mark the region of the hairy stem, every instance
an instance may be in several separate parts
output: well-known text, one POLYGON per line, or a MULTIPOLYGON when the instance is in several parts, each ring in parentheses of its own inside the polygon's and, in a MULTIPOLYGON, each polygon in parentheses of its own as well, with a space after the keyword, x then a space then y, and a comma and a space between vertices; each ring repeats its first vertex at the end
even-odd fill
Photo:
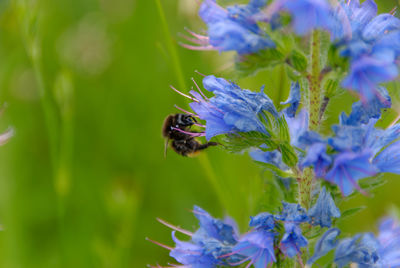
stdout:
POLYGON ((309 89, 309 129, 315 131, 319 131, 320 119, 321 95, 321 82, 320 77, 321 71, 320 56, 321 52, 320 31, 314 30, 311 41, 311 73, 309 79, 310 84, 309 89))
MULTIPOLYGON (((308 105, 309 115, 309 130, 318 132, 319 130, 320 121, 322 117, 321 112, 322 99, 321 80, 321 65, 320 61, 321 49, 321 34, 319 30, 314 30, 312 34, 311 42, 310 47, 311 61, 309 80, 309 101, 308 105)), ((306 168, 298 179, 298 192, 299 190, 298 200, 302 207, 306 209, 310 208, 311 202, 311 196, 314 174, 311 168, 306 168)))

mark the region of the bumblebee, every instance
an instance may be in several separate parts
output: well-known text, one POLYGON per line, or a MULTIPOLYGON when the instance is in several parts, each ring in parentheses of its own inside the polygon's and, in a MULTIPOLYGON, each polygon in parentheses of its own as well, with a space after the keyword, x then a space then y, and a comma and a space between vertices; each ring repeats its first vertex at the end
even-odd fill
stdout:
POLYGON ((164 156, 166 156, 166 152, 169 142, 172 141, 170 144, 172 149, 177 153, 183 156, 192 156, 200 151, 205 149, 209 147, 219 145, 215 142, 209 142, 202 144, 195 139, 195 137, 202 136, 203 133, 190 131, 191 126, 198 122, 192 115, 178 113, 176 114, 172 114, 166 117, 163 124, 162 133, 163 137, 166 138, 164 156))

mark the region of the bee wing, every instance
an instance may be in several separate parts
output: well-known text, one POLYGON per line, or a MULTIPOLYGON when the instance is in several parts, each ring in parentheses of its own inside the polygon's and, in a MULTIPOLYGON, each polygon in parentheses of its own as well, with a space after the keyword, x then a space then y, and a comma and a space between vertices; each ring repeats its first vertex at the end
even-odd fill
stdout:
POLYGON ((164 158, 166 158, 167 152, 169 141, 169 139, 167 138, 165 139, 164 154, 164 158))

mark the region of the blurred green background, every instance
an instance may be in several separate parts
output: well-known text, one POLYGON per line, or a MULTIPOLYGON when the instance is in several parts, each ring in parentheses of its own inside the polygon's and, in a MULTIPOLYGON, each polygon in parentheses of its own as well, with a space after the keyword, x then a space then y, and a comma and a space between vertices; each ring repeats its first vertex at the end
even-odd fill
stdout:
MULTIPOLYGON (((191 230, 196 229, 196 222, 190 211, 195 203, 219 218, 227 212, 237 220, 244 232, 248 217, 268 206, 268 199, 263 194, 265 187, 262 170, 251 161, 247 155, 229 155, 220 148, 211 148, 196 158, 182 158, 170 150, 167 159, 163 157, 164 141, 161 135, 161 124, 168 114, 177 112, 174 103, 186 109, 188 101, 168 88, 173 85, 186 93, 192 85, 190 79, 202 80, 193 70, 208 74, 223 74, 232 55, 213 52, 196 52, 183 49, 177 45, 185 26, 199 32, 205 27, 196 15, 198 3, 194 0, 27 0, 16 1, 0 0, 0 103, 6 102, 8 107, 0 119, 1 131, 13 126, 16 134, 9 143, 0 148, 0 222, 5 230, 0 233, 0 267, 144 267, 149 264, 174 262, 168 256, 168 251, 145 240, 146 236, 172 246, 170 231, 155 220, 159 217, 191 230)), ((387 212, 393 204, 400 204, 400 178, 394 175, 387 178, 389 182, 373 196, 353 198, 341 208, 365 204, 369 208, 343 222, 342 229, 347 232, 374 230, 376 220, 387 212)), ((242 87, 257 90, 265 83, 267 92, 277 104, 286 98, 289 81, 285 80, 281 68, 271 71, 264 71, 253 77, 237 80, 242 87)), ((328 109, 328 122, 335 122, 340 109, 350 110, 350 102, 342 100, 349 95, 344 95, 332 101, 328 109)), ((381 11, 388 11, 397 3, 393 0, 379 1, 381 11)), ((226 78, 235 78, 227 73, 226 78)))

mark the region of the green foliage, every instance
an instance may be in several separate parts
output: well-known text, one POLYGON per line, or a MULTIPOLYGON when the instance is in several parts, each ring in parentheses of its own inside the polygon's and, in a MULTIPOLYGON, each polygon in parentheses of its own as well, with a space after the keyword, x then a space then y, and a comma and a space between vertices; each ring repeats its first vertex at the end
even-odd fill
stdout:
POLYGON ((277 49, 269 49, 263 50, 257 53, 245 55, 237 55, 235 59, 235 69, 240 76, 247 76, 255 74, 259 71, 266 68, 273 68, 273 67, 283 63, 285 58, 284 54, 277 49))
POLYGON ((361 207, 357 207, 348 209, 342 212, 341 213, 341 217, 336 221, 340 221, 352 216, 360 212, 366 208, 367 207, 363 206, 361 207))
POLYGON ((301 51, 297 50, 293 50, 288 59, 289 62, 292 67, 297 71, 301 73, 306 71, 307 69, 308 63, 307 58, 301 51))

